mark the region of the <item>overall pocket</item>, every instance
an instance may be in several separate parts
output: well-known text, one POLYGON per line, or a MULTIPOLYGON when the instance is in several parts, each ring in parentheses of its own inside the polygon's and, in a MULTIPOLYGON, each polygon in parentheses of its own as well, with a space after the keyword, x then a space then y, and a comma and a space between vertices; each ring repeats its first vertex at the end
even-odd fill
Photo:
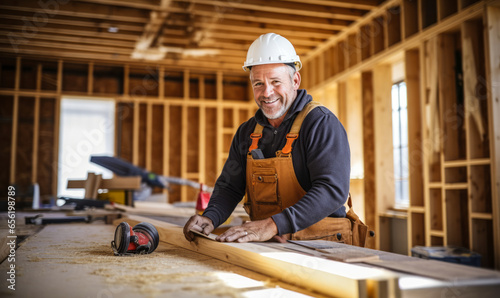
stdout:
POLYGON ((273 168, 272 170, 263 171, 255 172, 252 176, 252 181, 255 199, 255 204, 265 204, 278 205, 278 177, 273 168))

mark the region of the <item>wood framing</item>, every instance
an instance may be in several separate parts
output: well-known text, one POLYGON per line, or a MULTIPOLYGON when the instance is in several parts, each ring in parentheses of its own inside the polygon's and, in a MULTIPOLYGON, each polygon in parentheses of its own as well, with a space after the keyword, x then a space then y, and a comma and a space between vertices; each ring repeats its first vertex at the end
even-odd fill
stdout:
MULTIPOLYGON (((375 142, 376 144, 374 126, 374 99, 373 72, 362 72, 362 102, 363 138, 363 142, 364 186, 364 218, 365 218, 364 222, 373 229, 377 227, 377 218, 376 213, 372 211, 377 209, 376 185, 375 154, 375 142)), ((377 243, 369 243, 374 242, 372 238, 368 238, 368 247, 374 248, 377 243)))
POLYGON ((495 257, 495 268, 500 269, 500 175, 500 84, 500 38, 498 33, 500 32, 500 5, 495 6, 486 6, 486 29, 485 33, 488 45, 485 49, 488 63, 486 63, 487 67, 487 75, 488 79, 487 84, 489 92, 488 99, 488 107, 489 115, 488 115, 490 131, 490 151, 492 154, 491 171, 492 175, 492 203, 493 225, 494 237, 495 257))
POLYGON ((417 48, 405 52, 405 79, 407 91, 407 109, 412 112, 408 114, 408 120, 409 178, 409 197, 408 220, 407 224, 408 232, 408 246, 409 250, 415 246, 424 244, 422 235, 417 235, 416 230, 424 227, 414 226, 416 218, 423 217, 421 209, 424 205, 423 160, 423 150, 421 102, 420 91, 421 86, 420 79, 420 54, 417 48))
MULTIPOLYGON (((392 135, 392 111, 391 106, 392 74, 390 65, 381 65, 373 69, 373 86, 375 86, 373 91, 374 103, 373 107, 374 111, 374 135, 376 140, 374 149, 375 173, 375 212, 376 216, 392 207, 395 197, 394 174, 393 175, 394 167, 392 155, 393 150, 392 135)), ((377 235, 379 226, 376 222, 375 229, 377 235)), ((377 247, 379 247, 380 238, 377 238, 377 247)))

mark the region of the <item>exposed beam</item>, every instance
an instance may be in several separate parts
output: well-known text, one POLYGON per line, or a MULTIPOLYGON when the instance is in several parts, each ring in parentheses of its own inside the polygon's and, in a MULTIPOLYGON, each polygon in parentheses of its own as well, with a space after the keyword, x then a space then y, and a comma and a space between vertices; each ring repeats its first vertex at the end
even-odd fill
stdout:
POLYGON ((4 46, 0 45, 0 52, 15 55, 30 55, 39 57, 64 58, 68 61, 72 60, 79 61, 83 60, 86 61, 90 60, 97 61, 101 61, 106 64, 127 63, 141 65, 150 64, 163 65, 171 69, 182 70, 187 68, 194 69, 198 71, 203 70, 213 71, 213 69, 224 70, 230 73, 241 73, 241 62, 230 63, 226 61, 206 61, 190 59, 164 59, 155 62, 142 60, 133 59, 128 55, 118 55, 107 53, 105 53, 70 52, 70 51, 55 48, 49 51, 32 47, 24 48, 20 47, 17 51, 8 45, 4 46))
MULTIPOLYGON (((67 27, 64 28, 68 28, 67 26, 76 27, 84 27, 94 30, 95 33, 100 33, 95 30, 102 29, 107 32, 110 27, 116 27, 122 32, 143 32, 143 25, 133 25, 120 23, 120 24, 105 22, 97 22, 83 21, 72 19, 67 19, 47 18, 47 26, 38 26, 37 29, 49 27, 52 25, 62 25, 67 27)), ((15 20, 20 22, 20 24, 25 25, 24 20, 27 17, 23 15, 11 15, 1 14, 0 19, 10 19, 15 20)))
MULTIPOLYGON (((307 3, 318 5, 328 6, 333 7, 337 7, 350 8, 357 9, 370 10, 376 7, 378 4, 376 0, 362 0, 346 1, 324 0, 308 0, 307 3)), ((304 3, 304 1, 302 0, 282 0, 280 1, 295 2, 304 3)))
MULTIPOLYGON (((76 10, 68 10, 61 9, 57 10, 57 16, 66 16, 80 18, 94 19, 98 19, 110 21, 116 21, 132 23, 147 23, 148 19, 143 17, 133 16, 127 16, 107 14, 100 14, 96 12, 81 12, 76 10)), ((5 11, 6 10, 15 11, 19 11, 33 13, 42 13, 46 14, 41 7, 30 7, 18 6, 0 5, 0 10, 5 11)))
MULTIPOLYGON (((37 28, 37 35, 41 33, 46 33, 60 35, 65 35, 75 37, 79 36, 86 37, 91 37, 95 39, 102 40, 112 40, 137 41, 137 35, 102 32, 97 32, 89 30, 60 29, 58 28, 42 27, 37 28)), ((25 27, 20 25, 2 25, 1 28, 5 30, 11 29, 12 30, 6 33, 20 33, 22 38, 22 32, 25 27)), ((2 17, 0 14, 0 18, 2 17)))
MULTIPOLYGON (((256 39, 257 35, 255 34, 245 34, 234 32, 235 33, 221 32, 209 32, 211 33, 206 33, 206 37, 211 38, 224 40, 225 39, 229 39, 234 40, 240 42, 245 42, 250 44, 256 39)), ((300 38, 296 38, 293 35, 288 38, 294 46, 307 46, 312 47, 316 46, 319 41, 315 41, 309 38, 309 39, 300 38)))
MULTIPOLYGON (((115 47, 128 48, 130 52, 134 46, 134 42, 111 40, 104 38, 77 37, 58 34, 50 34, 38 33, 32 38, 26 39, 26 45, 36 40, 40 40, 55 41, 61 42, 68 45, 80 47, 78 46, 83 45, 97 45, 106 46, 109 48, 117 48, 115 47)), ((0 30, 0 36, 5 35, 12 32, 0 30)), ((21 37, 23 32, 18 31, 21 37)))
POLYGON ((231 23, 225 22, 223 21, 219 23, 210 23, 202 21, 197 21, 194 25, 198 28, 205 28, 208 26, 210 26, 212 30, 220 30, 232 32, 247 33, 256 36, 267 33, 272 32, 282 35, 286 36, 301 37, 323 39, 328 39, 331 35, 337 31, 327 31, 313 30, 309 29, 309 31, 305 29, 299 30, 291 30, 283 28, 273 27, 269 28, 263 27, 257 27, 249 26, 248 23, 232 21, 231 23))
POLYGON ((279 16, 273 13, 262 12, 256 13, 248 13, 248 12, 236 9, 229 10, 226 12, 219 12, 213 7, 206 5, 196 5, 196 9, 192 12, 197 15, 212 18, 218 14, 225 19, 234 20, 273 24, 309 28, 316 28, 330 30, 341 30, 347 28, 350 22, 342 20, 328 20, 311 17, 303 17, 299 18, 292 16, 279 16))
POLYGON ((277 14, 281 14, 312 17, 318 18, 335 19, 352 21, 358 19, 363 15, 363 11, 341 8, 337 8, 333 10, 329 7, 311 6, 311 4, 306 2, 298 3, 283 3, 276 1, 272 1, 254 0, 248 3, 240 1, 230 2, 232 1, 207 0, 174 0, 177 1, 186 2, 199 4, 212 5, 222 12, 226 9, 229 11, 233 9, 241 9, 276 13, 277 14))
POLYGON ((161 10, 161 8, 157 5, 157 1, 144 0, 138 1, 132 0, 76 0, 74 1, 81 2, 92 3, 97 4, 114 6, 119 7, 124 7, 140 9, 155 10, 161 10))
MULTIPOLYGON (((49 48, 62 49, 71 53, 74 51, 81 51, 101 53, 121 54, 126 55, 130 55, 131 49, 117 48, 112 48, 99 46, 81 45, 76 45, 64 42, 47 42, 30 39, 26 44, 26 46, 31 47, 44 47, 49 48), (77 48, 74 47, 77 46, 77 48)), ((0 36, 0 43, 11 44, 11 41, 0 36)), ((17 46, 22 46, 21 44, 17 46)))

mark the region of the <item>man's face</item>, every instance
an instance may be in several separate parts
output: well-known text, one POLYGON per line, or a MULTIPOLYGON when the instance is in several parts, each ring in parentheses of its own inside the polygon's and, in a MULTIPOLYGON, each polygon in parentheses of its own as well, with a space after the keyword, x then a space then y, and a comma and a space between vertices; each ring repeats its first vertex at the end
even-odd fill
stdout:
POLYGON ((290 66, 283 64, 266 64, 252 67, 250 74, 250 78, 254 94, 255 101, 266 117, 271 120, 283 118, 296 97, 296 90, 298 89, 300 82, 300 74, 296 71, 292 78, 290 75, 290 66))

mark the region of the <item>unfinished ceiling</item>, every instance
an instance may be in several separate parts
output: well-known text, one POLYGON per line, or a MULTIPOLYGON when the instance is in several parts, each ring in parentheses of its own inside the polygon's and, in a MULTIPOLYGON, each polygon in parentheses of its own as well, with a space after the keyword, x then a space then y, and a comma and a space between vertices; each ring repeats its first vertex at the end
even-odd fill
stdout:
POLYGON ((240 70, 249 46, 258 35, 270 32, 281 34, 293 43, 299 55, 304 58, 309 52, 329 38, 345 29, 379 4, 381 0, 330 1, 322 0, 305 1, 295 0, 237 0, 233 1, 223 0, 29 0, 22 1, 2 0, 0 6, 0 53, 40 56, 44 57, 127 63, 141 63, 147 61, 175 68, 197 68, 225 70, 240 70))

